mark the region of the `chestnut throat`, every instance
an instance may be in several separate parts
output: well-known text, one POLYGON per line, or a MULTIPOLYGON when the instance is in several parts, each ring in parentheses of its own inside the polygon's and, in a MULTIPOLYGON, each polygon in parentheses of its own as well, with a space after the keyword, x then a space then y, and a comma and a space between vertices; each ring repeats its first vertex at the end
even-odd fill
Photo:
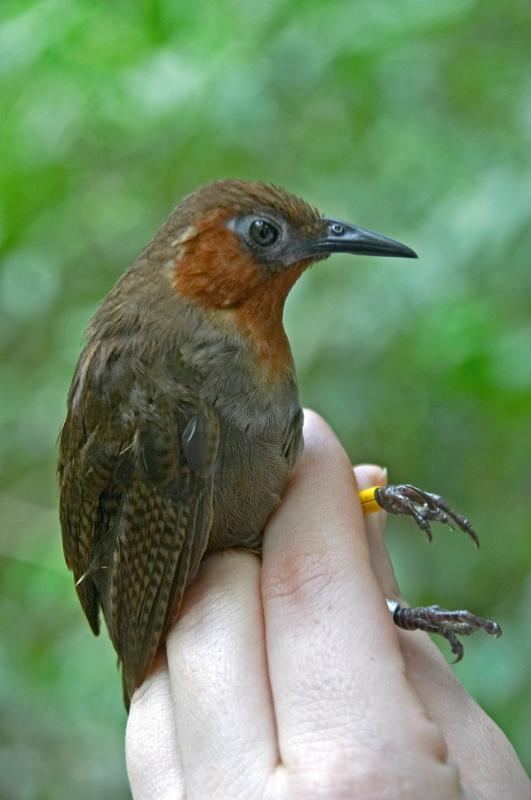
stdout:
POLYGON ((226 221, 230 215, 226 211, 216 210, 196 225, 185 231, 178 241, 178 252, 172 276, 172 285, 181 296, 201 307, 215 324, 219 324, 222 330, 237 332, 250 348, 256 368, 266 382, 277 382, 293 371, 292 354, 283 325, 283 309, 289 291, 310 262, 306 261, 271 273, 266 270, 244 251, 233 232, 227 228, 226 221))

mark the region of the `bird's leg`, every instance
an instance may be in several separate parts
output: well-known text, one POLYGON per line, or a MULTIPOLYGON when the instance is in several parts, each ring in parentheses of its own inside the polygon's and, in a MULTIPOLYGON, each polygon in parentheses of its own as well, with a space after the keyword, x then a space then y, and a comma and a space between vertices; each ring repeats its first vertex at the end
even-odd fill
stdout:
MULTIPOLYGON (((411 516, 431 542, 432 536, 430 523, 436 521, 462 529, 479 547, 479 540, 469 521, 450 507, 441 496, 420 490, 409 484, 374 487, 358 492, 364 513, 368 514, 381 510, 391 513, 411 516)), ((420 630, 440 635, 447 639, 457 662, 463 658, 464 649, 458 637, 470 635, 478 630, 484 630, 488 635, 499 637, 502 631, 499 625, 493 621, 478 616, 466 610, 449 610, 437 605, 410 608, 401 605, 396 601, 386 600, 396 625, 404 630, 420 630)))
POLYGON ((407 515, 412 517, 418 526, 426 535, 431 542, 432 536, 430 523, 436 521, 446 524, 450 527, 457 527, 467 534, 478 547, 479 545, 478 536, 467 519, 453 510, 441 496, 421 490, 409 484, 374 487, 358 492, 364 513, 372 513, 383 509, 390 513, 407 515))
POLYGON ((420 630, 441 635, 449 642, 456 663, 462 659, 464 652, 463 646, 457 636, 468 636, 478 630, 483 630, 489 635, 498 638, 502 633, 501 627, 494 621, 477 616, 466 610, 448 610, 437 605, 410 608, 401 605, 396 601, 386 600, 396 626, 406 630, 420 630))

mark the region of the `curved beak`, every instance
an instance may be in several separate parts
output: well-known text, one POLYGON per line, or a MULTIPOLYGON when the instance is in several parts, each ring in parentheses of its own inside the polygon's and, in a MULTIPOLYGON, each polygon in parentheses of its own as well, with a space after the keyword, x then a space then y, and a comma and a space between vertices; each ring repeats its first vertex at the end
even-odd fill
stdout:
POLYGON ((385 256, 389 257, 418 258, 417 254, 409 247, 395 240, 350 224, 331 219, 325 219, 326 229, 324 234, 308 242, 309 248, 315 257, 324 256, 334 253, 344 253, 385 256))

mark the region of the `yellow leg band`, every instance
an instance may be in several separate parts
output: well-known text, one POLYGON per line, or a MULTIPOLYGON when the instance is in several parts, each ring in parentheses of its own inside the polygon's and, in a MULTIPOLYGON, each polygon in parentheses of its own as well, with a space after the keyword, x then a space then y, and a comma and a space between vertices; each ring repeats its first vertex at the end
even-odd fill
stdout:
POLYGON ((376 499, 376 490, 381 487, 376 486, 360 491, 359 493, 359 497, 362 507, 363 513, 368 514, 382 510, 376 499))

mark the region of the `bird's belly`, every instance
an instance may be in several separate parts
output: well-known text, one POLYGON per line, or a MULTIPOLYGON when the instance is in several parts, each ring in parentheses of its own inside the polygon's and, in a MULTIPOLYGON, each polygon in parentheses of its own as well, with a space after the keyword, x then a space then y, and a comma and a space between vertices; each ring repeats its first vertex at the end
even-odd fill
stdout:
POLYGON ((260 548, 264 528, 268 518, 280 501, 280 496, 286 484, 290 472, 302 449, 302 411, 287 426, 284 421, 283 430, 278 437, 250 435, 235 429, 226 431, 221 443, 219 460, 216 470, 214 486, 214 515, 209 547, 213 549, 240 546, 256 549, 260 548))

